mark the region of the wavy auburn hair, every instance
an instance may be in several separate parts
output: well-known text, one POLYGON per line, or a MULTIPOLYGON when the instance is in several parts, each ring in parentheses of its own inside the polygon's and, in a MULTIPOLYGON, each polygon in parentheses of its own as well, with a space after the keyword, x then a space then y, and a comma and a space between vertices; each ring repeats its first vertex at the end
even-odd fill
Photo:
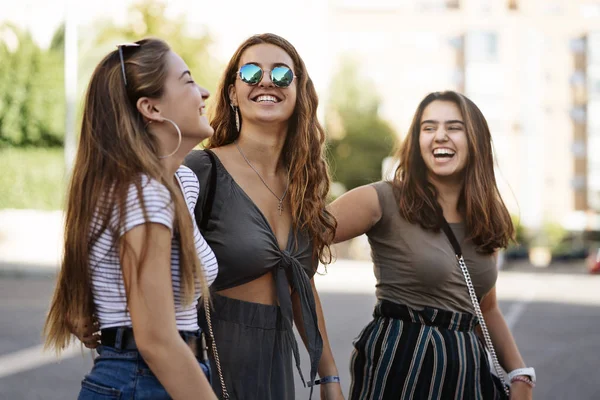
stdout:
POLYGON ((59 351, 69 345, 74 327, 82 321, 90 321, 95 310, 90 275, 90 250, 105 230, 110 229, 116 239, 114 245, 119 251, 121 260, 128 258, 137 264, 137 275, 141 274, 148 246, 148 236, 140 258, 134 258, 129 245, 120 233, 124 227, 128 194, 132 186, 136 188, 140 206, 147 222, 147 212, 142 199, 142 175, 158 181, 169 190, 174 207, 175 215, 173 230, 180 240, 180 276, 183 302, 192 303, 197 280, 205 294, 208 288, 195 247, 192 221, 184 199, 172 176, 165 176, 159 157, 158 139, 146 131, 144 119, 137 109, 136 102, 142 97, 159 98, 163 95, 168 71, 167 59, 170 49, 165 42, 153 38, 138 41, 139 47, 122 47, 128 86, 125 85, 118 49, 110 53, 95 68, 86 94, 80 138, 72 176, 68 190, 62 265, 44 329, 47 347, 52 347, 59 351))
POLYGON ((495 180, 491 133, 484 117, 479 108, 464 95, 451 91, 431 93, 424 98, 417 108, 407 136, 397 153, 400 162, 394 176, 393 183, 399 203, 400 213, 408 222, 420 224, 423 228, 436 231, 440 230, 439 212, 441 208, 437 200, 438 192, 434 186, 428 179, 428 170, 422 156, 419 142, 421 121, 425 108, 434 101, 449 101, 455 103, 461 111, 465 126, 469 152, 463 173, 464 183, 459 199, 458 208, 463 216, 466 226, 467 238, 473 241, 480 253, 491 253, 500 248, 505 248, 514 237, 514 227, 508 211, 501 197, 495 180))
POLYGON ((289 121, 287 136, 282 152, 283 162, 289 172, 289 194, 294 228, 307 231, 313 242, 313 255, 325 264, 331 262, 330 246, 335 235, 336 221, 326 208, 326 198, 329 191, 330 179, 324 153, 325 133, 317 118, 318 97, 312 81, 309 76, 303 61, 293 45, 283 38, 274 34, 267 33, 250 37, 240 45, 229 62, 221 79, 217 91, 217 101, 210 121, 215 133, 210 139, 207 147, 212 148, 230 144, 240 136, 236 128, 235 116, 230 107, 229 88, 235 81, 241 58, 247 48, 261 44, 272 44, 284 50, 292 59, 296 76, 297 98, 295 109, 289 121))

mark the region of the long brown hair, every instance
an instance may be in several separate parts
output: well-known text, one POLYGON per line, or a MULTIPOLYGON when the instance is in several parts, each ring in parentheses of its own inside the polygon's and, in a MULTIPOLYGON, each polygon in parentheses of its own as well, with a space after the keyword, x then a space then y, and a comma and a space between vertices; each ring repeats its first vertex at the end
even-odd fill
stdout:
POLYGON ((473 240, 479 252, 491 253, 500 248, 505 248, 514 236, 514 227, 508 211, 501 197, 495 180, 491 133, 484 117, 479 108, 464 95, 451 91, 431 93, 423 99, 417 108, 408 133, 397 154, 400 164, 396 170, 393 182, 399 202, 399 208, 402 216, 411 223, 419 223, 423 228, 436 231, 440 229, 438 194, 433 184, 428 181, 428 170, 422 157, 419 142, 421 121, 425 108, 434 101, 451 101, 459 107, 465 124, 469 152, 464 172, 464 182, 458 205, 459 210, 463 215, 469 239, 473 240))
MULTIPOLYGON (((204 294, 209 292, 195 247, 191 217, 185 202, 172 177, 165 176, 158 155, 159 147, 156 137, 146 132, 144 119, 137 109, 136 102, 141 97, 158 98, 162 96, 167 75, 167 57, 171 48, 164 42, 155 38, 138 41, 140 47, 123 47, 127 80, 125 85, 118 51, 113 51, 102 60, 93 73, 86 95, 79 145, 68 192, 65 227, 64 250, 61 269, 44 330, 46 346, 61 350, 70 343, 73 325, 79 321, 90 320, 95 310, 90 278, 90 249, 106 229, 114 230, 113 237, 118 238, 125 222, 127 197, 131 186, 135 185, 144 217, 147 221, 146 209, 142 200, 142 175, 158 181, 168 189, 174 204, 175 216, 174 229, 180 240, 180 278, 184 302, 188 304, 193 300, 196 278, 200 283, 204 294), (117 222, 115 227, 111 220, 117 222)), ((112 244, 118 248, 122 258, 132 254, 127 251, 128 245, 122 236, 112 244)), ((141 257, 136 260, 138 277, 141 271, 148 243, 147 238, 141 257)))
POLYGON ((336 221, 326 208, 326 197, 329 191, 330 182, 327 164, 324 155, 325 133, 317 118, 318 97, 312 81, 300 56, 292 44, 280 36, 267 33, 250 37, 240 45, 227 65, 217 90, 217 100, 211 121, 215 134, 210 138, 207 148, 213 148, 229 144, 239 137, 234 115, 230 107, 229 88, 235 81, 239 62, 245 50, 252 46, 260 44, 270 44, 280 47, 290 56, 294 64, 297 86, 297 99, 295 109, 289 121, 288 132, 282 153, 283 161, 289 172, 289 194, 294 228, 306 230, 313 241, 313 254, 326 264, 331 261, 330 245, 335 235, 336 221))

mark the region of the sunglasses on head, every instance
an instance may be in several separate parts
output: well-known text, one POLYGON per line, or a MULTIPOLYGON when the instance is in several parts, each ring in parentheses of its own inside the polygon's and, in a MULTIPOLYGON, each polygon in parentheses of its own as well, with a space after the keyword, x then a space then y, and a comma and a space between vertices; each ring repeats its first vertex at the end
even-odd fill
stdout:
POLYGON ((123 48, 128 48, 132 47, 135 48, 140 47, 140 44, 136 43, 123 43, 125 44, 121 44, 117 45, 117 46, 119 53, 120 60, 122 72, 122 74, 125 86, 127 86, 127 80, 125 70, 125 65, 123 53, 123 48))
POLYGON ((257 85, 262 79, 265 72, 270 72, 270 78, 272 83, 276 86, 281 88, 285 88, 290 86, 295 77, 293 71, 288 67, 284 65, 275 66, 271 71, 262 68, 256 64, 252 63, 249 63, 244 65, 239 69, 238 74, 242 81, 249 85, 257 85))

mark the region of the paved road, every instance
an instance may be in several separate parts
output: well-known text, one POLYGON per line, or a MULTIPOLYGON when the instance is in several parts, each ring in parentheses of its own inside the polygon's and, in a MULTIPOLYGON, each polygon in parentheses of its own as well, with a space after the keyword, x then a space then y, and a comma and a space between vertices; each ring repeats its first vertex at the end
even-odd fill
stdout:
MULTIPOLYGON (((600 276, 591 277, 562 268, 544 274, 532 269, 505 271, 501 272, 498 288, 502 308, 525 358, 529 364, 535 366, 538 372, 539 382, 535 392, 535 399, 600 400, 600 276)), ((60 400, 76 398, 80 381, 91 365, 91 355, 89 351, 76 350, 58 364, 52 355, 42 356, 38 347, 41 342, 40 332, 54 283, 52 279, 31 277, 24 278, 0 278, 0 400, 60 400)), ((353 339, 368 321, 374 302, 372 274, 368 263, 338 262, 337 266, 331 267, 328 275, 317 278, 333 348, 339 366, 345 392, 349 385, 348 363, 353 339)), ((308 399, 308 391, 297 384, 297 399, 308 399)), ((303 367, 307 369, 307 359, 303 355, 303 367)))

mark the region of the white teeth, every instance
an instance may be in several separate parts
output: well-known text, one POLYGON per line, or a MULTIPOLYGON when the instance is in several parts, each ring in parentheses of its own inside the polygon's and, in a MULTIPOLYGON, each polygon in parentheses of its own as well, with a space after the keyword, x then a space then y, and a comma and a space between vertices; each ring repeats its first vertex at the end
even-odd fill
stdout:
POLYGON ((266 95, 260 95, 256 100, 256 102, 268 102, 277 103, 277 98, 273 97, 275 96, 266 95))
POLYGON ((436 155, 454 155, 455 153, 454 151, 446 148, 436 148, 438 149, 434 149, 433 154, 436 155))

